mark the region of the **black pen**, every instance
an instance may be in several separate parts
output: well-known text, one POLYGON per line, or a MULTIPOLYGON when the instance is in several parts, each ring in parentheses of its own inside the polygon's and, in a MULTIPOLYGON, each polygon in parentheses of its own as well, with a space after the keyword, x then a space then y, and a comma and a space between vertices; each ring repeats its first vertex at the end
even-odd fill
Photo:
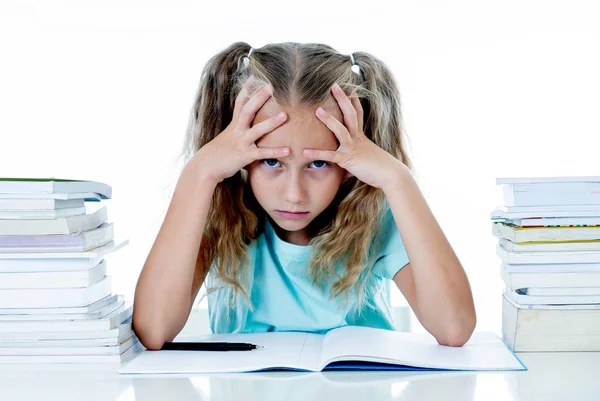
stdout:
POLYGON ((246 351, 264 348, 253 344, 245 343, 210 342, 165 342, 161 350, 171 350, 194 351, 246 351))

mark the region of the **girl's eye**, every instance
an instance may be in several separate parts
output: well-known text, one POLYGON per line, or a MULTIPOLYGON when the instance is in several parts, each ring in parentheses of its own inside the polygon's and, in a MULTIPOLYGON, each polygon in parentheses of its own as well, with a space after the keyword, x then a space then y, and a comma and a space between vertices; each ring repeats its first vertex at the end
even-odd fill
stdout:
POLYGON ((267 166, 272 167, 276 167, 267 163, 270 163, 268 162, 273 162, 277 163, 278 162, 277 159, 265 159, 261 161, 264 163, 266 163, 267 166))
MULTIPOLYGON (((328 164, 327 162, 320 160, 316 160, 311 163, 314 163, 317 168, 315 169, 321 169, 325 168, 328 164)), ((270 163, 278 163, 278 159, 265 159, 261 161, 267 166, 270 167, 278 167, 270 163)))
POLYGON ((328 164, 327 162, 320 160, 316 160, 311 163, 314 163, 319 166, 322 166, 322 168, 318 168, 316 169, 321 169, 326 167, 328 164))

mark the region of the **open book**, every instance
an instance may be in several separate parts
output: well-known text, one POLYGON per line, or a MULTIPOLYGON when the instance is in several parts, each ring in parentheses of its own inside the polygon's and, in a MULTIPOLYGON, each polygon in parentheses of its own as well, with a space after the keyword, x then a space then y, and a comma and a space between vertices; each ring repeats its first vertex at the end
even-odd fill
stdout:
POLYGON ((248 342, 265 348, 251 351, 157 351, 145 350, 132 361, 119 370, 120 374, 208 373, 245 372, 278 369, 308 371, 320 371, 334 369, 434 370, 527 370, 524 366, 500 338, 491 333, 478 332, 462 347, 441 346, 429 333, 408 333, 358 326, 346 326, 321 334, 298 332, 277 332, 234 334, 216 334, 197 337, 194 341, 248 342))

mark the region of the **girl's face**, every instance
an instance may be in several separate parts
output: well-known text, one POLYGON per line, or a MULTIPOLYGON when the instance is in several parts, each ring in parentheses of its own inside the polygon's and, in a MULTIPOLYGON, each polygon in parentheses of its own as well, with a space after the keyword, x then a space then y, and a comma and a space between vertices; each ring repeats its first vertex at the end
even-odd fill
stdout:
MULTIPOLYGON (((281 239, 287 242, 298 245, 308 245, 309 240, 307 226, 322 212, 326 209, 333 200, 342 182, 346 175, 346 171, 337 165, 317 160, 310 161, 303 154, 304 148, 335 150, 339 147, 339 142, 329 128, 316 117, 315 110, 309 109, 285 110, 270 99, 255 115, 253 126, 283 111, 288 114, 286 122, 255 142, 258 148, 270 148, 289 147, 290 153, 285 158, 257 160, 245 167, 253 193, 258 202, 275 223, 274 228, 281 239), (279 212, 307 212, 302 215, 291 217, 279 212)), ((343 122, 342 112, 336 104, 335 108, 323 106, 330 113, 343 122)))

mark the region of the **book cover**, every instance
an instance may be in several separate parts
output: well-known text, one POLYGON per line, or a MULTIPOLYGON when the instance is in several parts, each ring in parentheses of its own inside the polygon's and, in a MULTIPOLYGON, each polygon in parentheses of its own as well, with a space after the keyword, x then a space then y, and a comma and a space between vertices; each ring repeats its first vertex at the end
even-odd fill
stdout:
POLYGON ((600 330, 600 305, 596 304, 586 305, 522 305, 510 299, 503 293, 502 304, 502 331, 503 337, 510 348, 515 352, 600 352, 600 338, 597 334, 600 330))
POLYGON ((511 252, 547 252, 594 251, 600 252, 600 240, 583 240, 579 241, 557 242, 546 243, 542 242, 536 243, 529 242, 524 244, 517 244, 504 238, 500 238, 499 241, 500 245, 505 249, 511 252))
POLYGON ((19 210, 30 211, 34 210, 41 211, 47 211, 85 207, 85 200, 83 199, 60 200, 56 199, 4 199, 0 198, 0 210, 6 211, 7 210, 19 210))
POLYGON ((43 235, 0 235, 0 253, 29 252, 70 252, 74 251, 83 252, 103 246, 113 240, 114 236, 114 230, 113 223, 102 223, 99 227, 71 234, 43 235))
MULTIPOLYGON (((94 249, 84 252, 69 251, 67 252, 29 252, 7 253, 0 253, 0 271, 4 271, 3 266, 14 266, 18 264, 17 259, 31 259, 36 261, 28 263, 37 263, 38 266, 50 265, 50 259, 58 259, 57 267, 64 263, 68 263, 68 259, 90 259, 97 260, 120 249, 129 243, 129 240, 125 240, 117 244, 113 241, 94 249), (42 258, 44 263, 39 263, 42 258)), ((92 264, 87 261, 75 263, 75 265, 79 265, 92 267, 92 264)), ((39 271, 50 270, 49 266, 48 268, 32 271, 39 271)))
POLYGON ((77 332, 115 329, 126 320, 132 317, 133 305, 129 303, 125 303, 114 310, 102 318, 96 319, 64 320, 30 321, 0 321, 0 332, 20 332, 77 332))
POLYGON ((90 230, 98 227, 107 221, 107 213, 105 206, 95 212, 89 214, 53 219, 12 220, 0 220, 0 235, 44 235, 67 234, 73 234, 78 232, 90 230))
POLYGON ((0 219, 26 220, 39 219, 55 219, 67 217, 85 215, 86 213, 86 209, 84 205, 83 207, 69 208, 50 210, 0 210, 0 219))
MULTIPOLYGON (((36 289, 77 288, 88 287, 101 281, 107 274, 107 262, 105 260, 91 269, 76 271, 62 271, 54 272, 50 271, 44 272, 24 272, 0 273, 0 290, 5 289, 36 289)), ((2 317, 0 312, 0 318, 2 317)))
POLYGON ((89 287, 77 288, 28 289, 4 289, 0 290, 0 308, 30 308, 53 307, 73 307, 89 305, 111 294, 111 276, 107 275, 105 278, 89 287))
POLYGON ((502 177, 496 178, 496 185, 505 184, 525 184, 548 183, 580 182, 600 183, 600 176, 556 176, 552 177, 502 177))
POLYGON ((89 192, 98 194, 103 199, 110 199, 112 194, 112 189, 109 185, 99 182, 93 181, 61 179, 53 178, 0 178, 0 193, 9 194, 28 194, 61 193, 82 193, 89 192))
POLYGON ((562 272, 547 272, 541 271, 534 273, 509 273, 504 264, 501 267, 501 277, 509 290, 514 291, 519 289, 538 288, 555 288, 559 287, 566 288, 572 291, 576 288, 593 287, 600 287, 600 271, 592 272, 569 272, 567 268, 562 272))
POLYGON ((600 251, 574 251, 552 252, 542 252, 538 251, 534 252, 514 252, 506 250, 498 243, 496 247, 496 252, 503 262, 516 265, 519 264, 555 264, 570 263, 575 264, 596 263, 600 263, 600 251))
POLYGON ((497 237, 506 239, 517 244, 547 242, 566 242, 586 240, 600 240, 600 227, 591 226, 589 227, 520 227, 501 222, 492 222, 492 234, 497 237))

